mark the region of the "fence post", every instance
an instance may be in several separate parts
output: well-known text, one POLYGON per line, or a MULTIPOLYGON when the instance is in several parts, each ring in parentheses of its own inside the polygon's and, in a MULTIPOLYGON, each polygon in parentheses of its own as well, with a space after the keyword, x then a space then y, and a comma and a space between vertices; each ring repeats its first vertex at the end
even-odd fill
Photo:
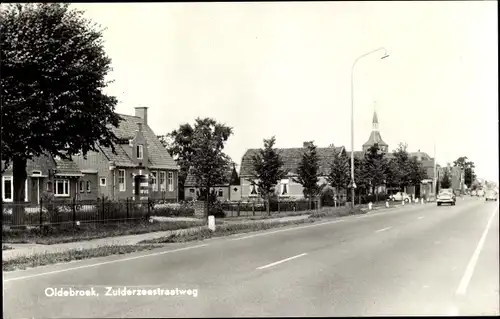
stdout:
POLYGON ((101 218, 101 222, 104 223, 105 217, 105 201, 104 197, 100 200, 102 200, 102 209, 101 218))
POLYGON ((76 224, 76 197, 73 197, 72 204, 73 221, 73 228, 75 228, 76 224))
POLYGON ((240 214, 240 202, 238 202, 237 207, 237 215, 239 218, 240 214))
POLYGON ((150 216, 150 200, 148 196, 147 203, 147 219, 149 222, 150 216))
POLYGON ((129 220, 129 197, 127 197, 126 200, 126 222, 130 221, 129 220))
POLYGON ((40 198, 40 213, 39 217, 40 229, 42 232, 43 224, 43 199, 40 198))
POLYGON ((255 204, 252 200, 252 215, 255 216, 255 204))

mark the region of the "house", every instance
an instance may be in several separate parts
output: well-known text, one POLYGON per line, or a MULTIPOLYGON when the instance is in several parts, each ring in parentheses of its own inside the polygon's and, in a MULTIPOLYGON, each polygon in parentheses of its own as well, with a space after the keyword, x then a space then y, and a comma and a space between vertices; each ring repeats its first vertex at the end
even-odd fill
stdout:
MULTIPOLYGON (((56 201, 72 198, 78 193, 79 179, 84 176, 74 162, 65 159, 55 158, 49 155, 42 155, 27 161, 27 178, 25 182, 25 201, 34 204, 40 204, 45 194, 52 195, 56 201)), ((2 176, 2 202, 13 202, 13 182, 12 165, 8 166, 2 176)), ((2 162, 2 169, 6 163, 2 162)))
POLYGON ((109 147, 97 146, 98 150, 89 152, 85 158, 81 154, 71 157, 83 174, 79 181, 79 197, 83 199, 91 199, 103 196, 113 200, 129 198, 136 200, 149 198, 178 201, 178 166, 152 130, 148 125, 148 107, 135 107, 135 116, 119 114, 122 120, 117 128, 110 127, 120 141, 114 145, 116 153, 115 155, 109 147))
POLYGON ((435 158, 431 157, 426 153, 419 150, 416 152, 409 152, 409 156, 415 158, 422 166, 426 173, 427 178, 422 181, 420 185, 408 187, 407 190, 408 194, 413 195, 417 198, 423 197, 428 198, 434 195, 435 191, 435 175, 434 170, 435 162, 435 158))
POLYGON ((452 167, 449 163, 448 165, 444 167, 440 167, 437 172, 438 174, 438 189, 441 188, 440 183, 442 180, 446 172, 448 173, 451 183, 451 188, 457 193, 462 193, 464 190, 464 177, 465 175, 463 170, 459 167, 452 167))
MULTIPOLYGON (((276 194, 283 199, 299 199, 304 197, 302 185, 294 181, 297 176, 297 170, 301 161, 305 149, 308 145, 305 141, 302 148, 284 148, 278 149, 284 163, 283 169, 289 172, 287 176, 279 182, 276 188, 276 194)), ((242 158, 240 173, 241 198, 247 200, 259 200, 258 188, 250 182, 253 175, 253 166, 252 159, 259 151, 259 149, 248 149, 245 153, 242 158)), ((330 163, 335 153, 340 154, 345 151, 344 147, 334 147, 333 145, 328 147, 315 148, 319 159, 320 184, 326 183, 326 177, 329 173, 330 163)), ((362 156, 363 152, 356 152, 354 156, 362 156)), ((346 155, 350 156, 350 152, 346 155)))
MULTIPOLYGON (((226 179, 227 183, 225 183, 211 187, 211 192, 215 192, 217 196, 218 200, 223 201, 239 201, 241 198, 240 180, 234 164, 233 163, 233 168, 226 172, 226 179)), ((196 178, 192 173, 191 169, 188 173, 184 186, 184 198, 187 200, 192 200, 197 198, 200 194, 200 188, 196 178)))

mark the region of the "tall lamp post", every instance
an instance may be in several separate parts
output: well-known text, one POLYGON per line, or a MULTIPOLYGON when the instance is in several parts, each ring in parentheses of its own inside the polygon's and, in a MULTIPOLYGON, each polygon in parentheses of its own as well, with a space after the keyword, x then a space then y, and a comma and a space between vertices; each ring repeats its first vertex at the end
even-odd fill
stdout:
POLYGON ((364 57, 376 52, 383 51, 383 55, 380 59, 384 59, 388 57, 387 50, 383 47, 376 49, 366 53, 360 56, 353 62, 351 70, 351 181, 349 185, 351 189, 351 206, 354 210, 355 202, 355 198, 354 200, 356 186, 355 182, 354 173, 354 69, 357 62, 364 57))

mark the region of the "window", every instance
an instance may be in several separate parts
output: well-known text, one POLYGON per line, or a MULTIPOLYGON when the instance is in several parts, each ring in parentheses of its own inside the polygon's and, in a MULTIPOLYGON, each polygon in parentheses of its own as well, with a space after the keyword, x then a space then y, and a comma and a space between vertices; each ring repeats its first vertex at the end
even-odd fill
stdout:
POLYGON ((160 190, 163 192, 167 191, 166 190, 166 173, 163 171, 160 172, 160 178, 159 176, 160 180, 159 182, 160 186, 160 190))
POLYGON ((286 196, 288 195, 289 181, 288 179, 283 179, 285 180, 281 180, 281 193, 280 191, 281 196, 286 196))
POLYGON ((13 178, 11 177, 3 177, 2 197, 3 201, 8 202, 13 201, 13 178))
POLYGON ((87 193, 90 193, 91 191, 91 183, 90 181, 86 181, 86 189, 87 193))
MULTIPOLYGON (((3 184, 2 191, 2 200, 6 202, 12 202, 14 197, 13 192, 14 188, 13 181, 13 177, 11 176, 6 176, 2 177, 2 179, 3 184)), ((26 178, 25 183, 25 200, 27 203, 28 199, 28 181, 26 178)))
POLYGON ((154 191, 158 191, 157 178, 157 172, 152 172, 151 174, 151 178, 152 190, 154 191))
POLYGON ((100 186, 106 186, 106 178, 102 177, 100 179, 100 186))
POLYGON ((220 189, 218 191, 218 197, 223 197, 223 191, 224 190, 220 189))
POLYGON ((173 176, 173 172, 168 172, 168 191, 170 192, 174 191, 173 176))
POLYGON ((118 177, 119 191, 124 191, 126 190, 125 177, 125 170, 121 169, 119 169, 118 173, 118 177))
POLYGON ((195 193, 195 189, 192 188, 190 189, 189 190, 190 193, 195 193))
POLYGON ((136 151, 137 159, 143 159, 143 145, 137 145, 136 151))
POLYGON ((69 180, 56 180, 54 184, 54 195, 56 196, 65 197, 69 197, 70 194, 69 189, 69 180))
POLYGON ((85 191, 85 181, 80 181, 79 184, 79 192, 82 193, 85 191))

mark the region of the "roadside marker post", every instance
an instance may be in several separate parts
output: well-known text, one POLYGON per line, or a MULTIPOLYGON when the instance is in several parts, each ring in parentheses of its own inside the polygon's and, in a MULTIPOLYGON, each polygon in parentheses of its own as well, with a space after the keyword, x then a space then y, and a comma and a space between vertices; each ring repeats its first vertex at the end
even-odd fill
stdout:
POLYGON ((211 216, 208 216, 208 227, 211 231, 215 231, 215 217, 213 215, 209 215, 211 216))
POLYGON ((389 205, 389 201, 386 201, 386 205, 385 205, 388 209, 389 205))
POLYGON ((368 206, 369 210, 372 210, 372 203, 370 202, 369 201, 368 206))
POLYGON ((406 205, 405 204, 405 200, 402 201, 402 206, 406 205))

